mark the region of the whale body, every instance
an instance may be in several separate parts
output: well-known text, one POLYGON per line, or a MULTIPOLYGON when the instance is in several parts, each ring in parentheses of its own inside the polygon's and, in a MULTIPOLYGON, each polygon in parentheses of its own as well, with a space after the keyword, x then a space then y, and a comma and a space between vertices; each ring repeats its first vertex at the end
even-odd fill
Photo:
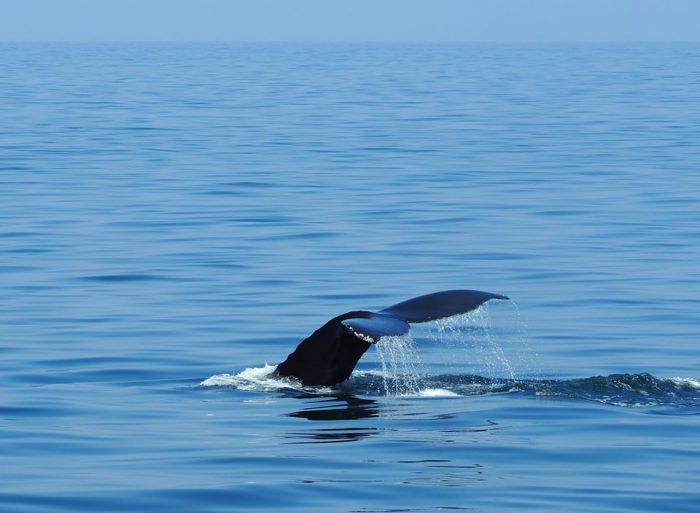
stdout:
POLYGON ((348 312, 333 318, 302 341, 292 353, 275 369, 274 374, 279 377, 297 379, 303 386, 333 386, 349 378, 358 361, 371 345, 378 342, 382 336, 398 336, 408 333, 411 323, 427 322, 472 311, 491 299, 508 300, 508 296, 473 290, 448 290, 425 295, 401 302, 377 312, 360 310, 348 312))

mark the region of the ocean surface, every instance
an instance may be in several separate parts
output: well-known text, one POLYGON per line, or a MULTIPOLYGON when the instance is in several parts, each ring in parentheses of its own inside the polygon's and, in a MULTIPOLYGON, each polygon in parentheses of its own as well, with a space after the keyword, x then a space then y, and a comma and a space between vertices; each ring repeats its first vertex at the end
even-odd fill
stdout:
POLYGON ((1 44, 0 93, 0 509, 3 513, 184 512, 688 512, 700 511, 700 45, 491 45, 1 44), (336 388, 309 389, 271 378, 270 371, 306 336, 335 315, 354 309, 380 309, 417 295, 459 287, 509 295, 512 301, 492 301, 474 313, 414 327, 408 337, 384 339, 366 354, 349 381, 336 388))

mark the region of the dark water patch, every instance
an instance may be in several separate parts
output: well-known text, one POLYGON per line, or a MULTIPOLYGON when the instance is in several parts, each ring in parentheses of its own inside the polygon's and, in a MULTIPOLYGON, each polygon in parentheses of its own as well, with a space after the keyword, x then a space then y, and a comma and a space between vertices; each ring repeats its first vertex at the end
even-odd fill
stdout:
POLYGON ((34 406, 27 405, 23 406, 0 406, 0 419, 9 421, 23 419, 21 420, 64 417, 78 417, 86 413, 88 409, 83 409, 71 407, 65 407, 50 405, 38 405, 34 406))
POLYGON ((244 282, 249 286, 254 287, 284 287, 293 285, 296 283, 290 279, 251 279, 244 282))
POLYGON ((119 131, 121 130, 125 131, 146 132, 173 132, 178 131, 181 129, 170 127, 165 127, 143 126, 115 126, 110 129, 115 131, 119 131))
POLYGON ((531 260, 534 258, 530 255, 519 253, 493 252, 483 252, 479 251, 462 253, 463 252, 456 251, 452 258, 459 259, 464 259, 465 261, 478 260, 501 261, 518 261, 531 260))
POLYGON ((212 190, 200 191, 199 194, 206 196, 229 197, 234 197, 250 195, 248 191, 243 190, 231 189, 218 189, 216 190, 212 190))
MULTIPOLYGON (((460 217, 440 218, 431 217, 427 218, 417 218, 413 220, 413 224, 431 226, 431 228, 435 228, 436 225, 443 225, 447 226, 456 224, 461 223, 465 223, 476 220, 478 218, 474 216, 458 216, 460 217)), ((384 215, 385 215, 389 212, 385 212, 384 215)), ((391 212, 394 214, 396 212, 391 212)))
POLYGON ((110 274, 86 276, 77 278, 77 279, 85 281, 107 283, 124 283, 137 282, 160 281, 180 281, 176 278, 157 274, 155 274, 123 273, 125 274, 110 274))
MULTIPOLYGON (((30 172, 33 170, 29 167, 25 166, 0 166, 0 171, 11 172, 30 172)), ((17 181, 13 183, 20 183, 24 185, 35 183, 33 182, 29 182, 17 181)), ((10 145, 10 147, 3 145, 0 148, 13 149, 10 145)))
POLYGON ((276 241, 295 240, 309 240, 313 241, 318 240, 325 240, 342 237, 340 233, 331 231, 317 231, 313 232, 302 232, 279 235, 274 235, 267 237, 261 237, 262 240, 276 241))
MULTIPOLYGON (((145 502, 134 498, 126 498, 122 494, 113 492, 94 493, 90 495, 65 493, 53 494, 44 492, 40 494, 34 493, 23 494, 19 493, 0 493, 0 500, 6 507, 11 508, 19 513, 49 511, 61 512, 90 511, 121 512, 135 511, 141 508, 155 507, 157 505, 152 501, 145 502)), ((185 511, 176 509, 172 511, 185 511)))
POLYGON ((295 223, 295 218, 286 216, 274 215, 263 217, 238 217, 229 219, 228 221, 234 224, 255 225, 289 225, 295 223))
POLYGON ((28 272, 40 270, 41 268, 37 266, 15 265, 0 265, 0 273, 28 272))
POLYGON ((41 236, 45 236, 50 235, 46 232, 36 231, 12 231, 8 232, 0 232, 0 237, 3 238, 13 239, 16 238, 25 238, 41 236))
POLYGON ((23 248, 9 248, 0 250, 0 252, 4 253, 21 254, 41 254, 55 252, 55 249, 36 247, 27 247, 23 248))
POLYGON ((585 216, 589 215, 595 211, 588 210, 574 209, 569 210, 545 210, 533 212, 534 215, 548 217, 562 217, 585 216))
POLYGON ((131 228, 142 231, 147 231, 151 232, 168 228, 191 227, 205 226, 209 224, 209 221, 203 220, 199 221, 195 219, 187 218, 183 218, 181 219, 164 219, 160 220, 146 219, 135 221, 111 221, 105 224, 110 227, 131 228))
POLYGON ((215 188, 225 187, 238 188, 263 189, 276 188, 281 185, 272 181, 235 181, 233 182, 226 182, 214 185, 215 188))

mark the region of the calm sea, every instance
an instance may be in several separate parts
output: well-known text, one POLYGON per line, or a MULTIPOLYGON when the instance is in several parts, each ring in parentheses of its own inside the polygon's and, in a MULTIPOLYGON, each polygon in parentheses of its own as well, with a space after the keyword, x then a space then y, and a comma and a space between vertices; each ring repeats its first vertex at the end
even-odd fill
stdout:
POLYGON ((9 513, 146 512, 568 512, 698 512, 700 503, 700 45, 430 45, 2 44, 0 53, 0 511, 9 513), (414 328, 410 340, 384 341, 367 353, 350 381, 337 389, 305 390, 268 379, 267 371, 328 318, 349 310, 382 308, 423 293, 469 287, 509 295, 514 301, 491 303, 474 314, 414 328))

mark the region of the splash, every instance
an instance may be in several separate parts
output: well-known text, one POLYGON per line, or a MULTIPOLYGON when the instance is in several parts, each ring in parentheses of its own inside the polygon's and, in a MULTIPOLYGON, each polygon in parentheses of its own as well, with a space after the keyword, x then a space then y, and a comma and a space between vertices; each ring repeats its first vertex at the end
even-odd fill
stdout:
POLYGON ((458 373, 468 373, 511 380, 527 377, 541 376, 541 372, 537 371, 534 364, 535 356, 527 341, 520 320, 517 308, 513 301, 489 305, 485 305, 474 311, 416 326, 417 335, 426 340, 426 349, 435 352, 438 359, 437 364, 446 370, 458 373), (506 322, 498 317, 504 313, 511 318, 506 322), (505 329, 499 326, 517 326, 513 329, 505 329), (425 332, 422 336, 418 330, 425 332), (503 305, 511 305, 505 309, 503 305), (496 315, 495 321, 491 313, 496 315))
POLYGON ((531 353, 522 333, 511 333, 495 329, 488 307, 484 305, 476 310, 467 313, 420 324, 414 324, 409 334, 398 337, 383 337, 376 345, 377 360, 381 367, 382 387, 386 396, 418 396, 426 390, 423 356, 427 358, 429 367, 440 367, 443 371, 450 370, 457 374, 465 375, 465 370, 472 374, 484 375, 509 382, 518 381, 518 371, 507 355, 514 354, 519 364, 524 362, 529 374, 532 367, 527 360, 531 353), (421 340, 420 357, 416 347, 416 340, 421 340))
POLYGON ((453 397, 461 397, 459 394, 450 390, 438 388, 425 388, 418 393, 420 397, 436 398, 453 397))
POLYGON ((415 344, 410 334, 400 336, 382 337, 376 345, 377 353, 382 369, 383 384, 385 395, 414 395, 420 392, 420 375, 418 371, 420 364, 420 359, 415 349, 415 344))
POLYGON ((208 387, 228 387, 246 391, 273 391, 283 389, 303 389, 302 385, 290 379, 277 377, 273 373, 276 368, 275 365, 266 364, 264 367, 258 367, 248 368, 236 374, 230 374, 226 373, 214 375, 202 381, 199 386, 208 387))
POLYGON ((481 326, 483 328, 479 330, 472 329, 466 333, 470 334, 466 340, 467 344, 463 344, 467 350, 477 347, 482 348, 480 352, 482 355, 485 352, 487 356, 485 360, 490 367, 491 372, 503 375, 512 380, 516 378, 514 369, 507 357, 503 348, 496 340, 493 333, 491 317, 487 308, 479 308, 477 310, 464 315, 446 319, 441 328, 443 330, 448 329, 456 333, 461 333, 460 328, 469 325, 481 326))

